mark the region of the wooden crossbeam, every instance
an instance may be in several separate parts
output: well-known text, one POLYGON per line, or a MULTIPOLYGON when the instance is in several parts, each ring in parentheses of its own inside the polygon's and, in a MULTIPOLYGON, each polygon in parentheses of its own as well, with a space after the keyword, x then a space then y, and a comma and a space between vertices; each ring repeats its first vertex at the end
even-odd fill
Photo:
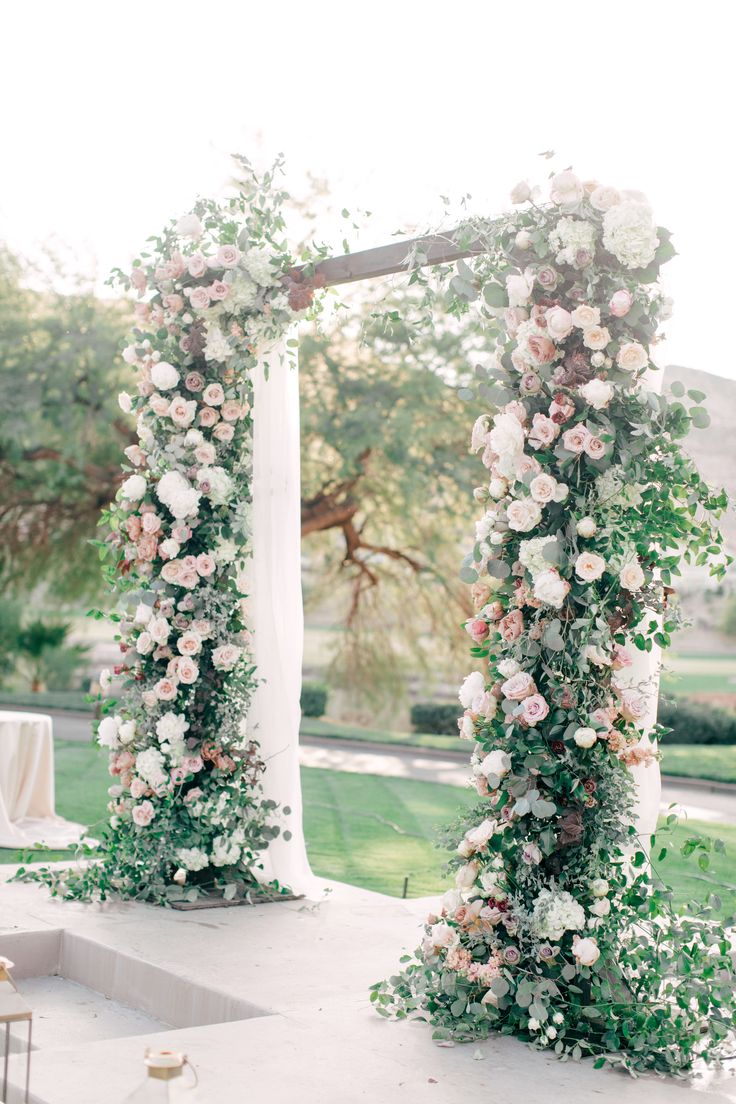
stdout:
POLYGON ((327 286, 334 286, 406 271, 408 262, 416 247, 423 256, 422 265, 427 266, 448 263, 485 252, 486 248, 480 240, 475 240, 468 245, 461 230, 456 229, 447 233, 414 238, 354 253, 329 258, 315 265, 315 272, 324 276, 327 286))

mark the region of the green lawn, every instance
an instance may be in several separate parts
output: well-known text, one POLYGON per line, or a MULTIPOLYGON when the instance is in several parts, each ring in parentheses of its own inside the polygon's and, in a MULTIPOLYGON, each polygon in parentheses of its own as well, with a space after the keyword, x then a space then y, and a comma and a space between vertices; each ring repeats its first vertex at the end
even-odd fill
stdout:
MULTIPOLYGON (((436 828, 454 817, 460 806, 473 800, 471 792, 450 786, 410 780, 306 768, 302 770, 307 845, 312 865, 317 874, 400 897, 407 877, 409 896, 419 896, 440 891, 444 887, 442 878, 443 856, 433 845, 436 828)), ((673 888, 678 902, 716 892, 722 897, 725 913, 736 908, 736 826, 690 823, 676 828, 671 852, 658 869, 673 888), (720 837, 726 842, 726 854, 713 854, 709 870, 701 872, 694 857, 685 861, 676 849, 684 839, 695 832, 720 837)), ((92 825, 105 814, 106 790, 109 783, 105 754, 90 745, 59 741, 56 754, 57 809, 62 816, 92 825)), ((16 852, 0 850, 0 862, 17 861, 16 852)), ((64 857, 58 853, 43 853, 43 859, 64 857)))
POLYGON ((727 782, 736 783, 736 745, 715 746, 695 745, 670 745, 665 740, 662 745, 662 769, 665 774, 727 782))

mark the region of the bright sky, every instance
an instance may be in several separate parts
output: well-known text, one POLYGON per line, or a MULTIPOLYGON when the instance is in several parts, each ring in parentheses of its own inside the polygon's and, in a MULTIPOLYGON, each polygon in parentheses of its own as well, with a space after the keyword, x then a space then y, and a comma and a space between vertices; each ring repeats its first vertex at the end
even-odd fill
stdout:
MULTIPOLYGON (((710 0, 696 7, 678 0, 559 0, 370 0, 281 0, 257 4, 243 0, 64 0, 31 0, 4 10, 4 54, 0 82, 3 104, 0 233, 19 250, 33 253, 39 242, 52 236, 103 277, 113 265, 125 265, 150 233, 189 207, 197 194, 220 193, 228 177, 230 151, 244 152, 263 165, 279 150, 287 157, 287 187, 298 193, 308 171, 327 180, 337 206, 375 212, 361 245, 382 244, 396 229, 433 226, 442 208, 438 196, 472 194, 474 211, 492 214, 504 209, 509 188, 520 178, 543 180, 550 167, 574 167, 582 177, 646 192, 659 222, 672 229, 680 256, 667 266, 667 287, 676 304, 660 359, 736 378, 731 324, 734 257, 732 110, 733 47, 727 5, 710 0), (551 164, 535 155, 550 148, 559 155, 551 164)), ((324 229, 337 251, 343 234, 324 229)))

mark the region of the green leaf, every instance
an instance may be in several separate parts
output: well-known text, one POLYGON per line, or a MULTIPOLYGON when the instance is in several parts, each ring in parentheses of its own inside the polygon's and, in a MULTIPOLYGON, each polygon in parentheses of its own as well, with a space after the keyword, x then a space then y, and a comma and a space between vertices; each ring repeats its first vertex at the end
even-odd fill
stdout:
POLYGON ((483 289, 483 295, 485 300, 488 305, 494 308, 503 308, 508 306, 508 296, 505 288, 498 284, 494 283, 488 283, 483 289))
POLYGON ((674 381, 671 385, 670 390, 673 395, 677 397, 681 397, 685 395, 686 390, 684 384, 679 381, 674 381))
POLYGON ((697 428, 703 429, 709 427, 711 419, 707 411, 704 407, 696 406, 691 408, 690 415, 693 425, 697 428))

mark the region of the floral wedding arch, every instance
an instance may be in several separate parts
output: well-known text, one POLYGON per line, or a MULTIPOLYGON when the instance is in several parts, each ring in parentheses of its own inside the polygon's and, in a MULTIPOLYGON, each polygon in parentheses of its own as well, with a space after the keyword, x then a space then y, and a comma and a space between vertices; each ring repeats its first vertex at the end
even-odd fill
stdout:
MULTIPOLYGON (((460 735, 474 744, 470 763, 479 801, 448 833, 457 885, 427 924, 422 945, 397 976, 375 987, 371 997, 382 1014, 429 1018, 441 1038, 470 1039, 497 1028, 574 1059, 587 1053, 637 1069, 680 1070, 702 1052, 714 1058, 729 1032, 734 1003, 729 944, 704 911, 676 917, 663 891, 650 883, 645 841, 636 839, 630 766, 655 756, 642 737, 642 700, 620 677, 634 650, 668 646, 675 621, 666 599, 683 555, 721 575, 727 562, 716 523, 726 499, 707 487, 677 442, 706 418, 698 391, 665 398, 645 386, 652 345, 666 305, 657 283, 660 265, 675 252, 642 197, 580 182, 570 171, 552 177, 550 200, 540 204, 526 184, 513 191, 516 212, 499 220, 468 222, 453 234, 460 260, 438 285, 421 274, 432 255, 419 240, 407 259, 430 314, 438 295, 456 313, 478 308, 484 322, 491 365, 477 371, 480 409, 471 440, 489 474, 474 496, 484 507, 462 575, 471 586, 477 613, 466 623, 477 668, 462 684, 460 735)), ((64 896, 121 895, 167 903, 203 891, 239 898, 259 888, 261 855, 278 833, 275 802, 262 796, 260 747, 243 723, 258 682, 249 633, 254 369, 265 345, 285 338, 294 321, 314 311, 320 256, 297 268, 283 240, 282 197, 269 174, 224 206, 201 200, 191 214, 170 225, 119 281, 138 292, 135 330, 123 358, 138 371, 137 395, 121 401, 137 418, 139 444, 126 449, 127 469, 99 551, 119 598, 122 698, 106 701, 97 739, 110 749, 111 805, 99 862, 69 871, 34 874, 64 896)))

